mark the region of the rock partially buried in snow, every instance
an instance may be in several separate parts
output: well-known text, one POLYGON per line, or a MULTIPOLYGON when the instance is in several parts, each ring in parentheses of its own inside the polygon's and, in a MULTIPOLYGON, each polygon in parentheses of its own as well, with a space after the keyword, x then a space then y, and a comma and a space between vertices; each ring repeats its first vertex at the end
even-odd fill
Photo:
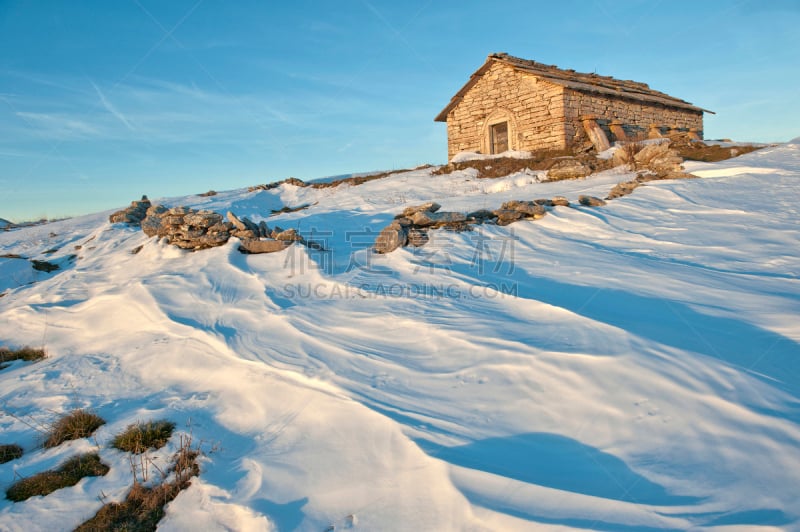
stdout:
POLYGON ((253 239, 251 240, 243 241, 239 248, 240 252, 248 254, 256 254, 271 253, 281 251, 287 248, 292 243, 290 242, 281 240, 263 239, 253 239))
POLYGON ((502 226, 508 225, 514 222, 525 219, 525 214, 521 212, 515 210, 505 209, 499 209, 493 212, 497 218, 496 224, 502 226))
POLYGON ((676 150, 672 149, 670 142, 660 142, 656 143, 646 144, 639 152, 634 155, 634 160, 637 166, 641 168, 648 168, 658 173, 680 172, 683 160, 676 150))
POLYGON ((466 214, 455 212, 442 212, 420 211, 411 214, 409 218, 413 224, 421 227, 462 222, 466 221, 466 214))
POLYGON ((405 208, 401 216, 406 217, 410 217, 415 213, 422 212, 426 212, 433 213, 437 211, 441 208, 440 204, 433 202, 428 202, 417 206, 413 206, 405 208))
POLYGON ((551 199, 553 207, 554 206, 564 206, 569 207, 570 203, 566 197, 560 196, 556 196, 551 199))
POLYGON ((515 200, 503 203, 500 210, 495 212, 511 210, 521 213, 526 218, 539 219, 545 216, 546 212, 546 208, 542 205, 532 201, 524 201, 515 200))
POLYGON ((602 206, 606 205, 606 201, 602 199, 592 196, 585 195, 581 195, 579 198, 579 203, 584 206, 588 206, 595 207, 602 206))

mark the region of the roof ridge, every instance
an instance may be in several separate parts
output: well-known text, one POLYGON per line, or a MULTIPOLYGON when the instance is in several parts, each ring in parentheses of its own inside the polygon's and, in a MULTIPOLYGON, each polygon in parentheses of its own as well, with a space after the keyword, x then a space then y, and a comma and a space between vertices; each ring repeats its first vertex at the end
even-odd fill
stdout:
POLYGON ((483 65, 476 71, 472 75, 466 84, 451 98, 451 102, 436 116, 435 121, 446 121, 446 115, 487 70, 493 62, 498 61, 506 64, 514 68, 541 78, 549 82, 580 92, 595 92, 613 97, 624 98, 655 104, 687 109, 697 112, 712 112, 696 106, 689 102, 651 88, 648 84, 631 80, 624 80, 595 73, 584 73, 571 69, 562 69, 555 65, 550 65, 510 55, 504 52, 496 52, 488 55, 483 65))

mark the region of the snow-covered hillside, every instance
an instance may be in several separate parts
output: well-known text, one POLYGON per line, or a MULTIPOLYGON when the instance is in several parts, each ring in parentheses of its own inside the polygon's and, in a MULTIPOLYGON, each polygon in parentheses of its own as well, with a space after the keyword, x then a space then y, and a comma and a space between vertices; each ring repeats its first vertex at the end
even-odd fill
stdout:
POLYGON ((203 444, 202 474, 168 507, 162 530, 341 530, 740 529, 800 527, 800 286, 800 140, 719 163, 689 163, 686 168, 703 179, 653 182, 603 207, 556 207, 542 220, 505 226, 481 225, 471 232, 436 232, 429 245, 376 256, 369 250, 377 232, 405 207, 433 200, 452 212, 497 207, 506 200, 607 193, 614 184, 631 178, 619 168, 580 180, 541 184, 531 172, 495 179, 477 179, 471 170, 433 177, 430 169, 407 172, 355 186, 318 189, 287 185, 271 190, 152 200, 241 215, 302 232, 325 244, 326 252, 295 246, 277 254, 241 255, 235 238, 222 247, 191 253, 146 237, 139 229, 108 223, 108 212, 0 234, 0 253, 49 260, 63 267, 52 273, 36 272, 22 259, 0 258, 0 342, 13 346, 44 344, 50 357, 38 363, 16 363, 0 372, 1 443, 19 443, 27 454, 0 466, 0 486, 51 467, 80 450, 98 450, 110 473, 22 503, 0 502, 0 530, 70 530, 94 514, 104 501, 123 498, 132 481, 128 457, 107 444, 114 434, 137 419, 168 418, 203 444), (109 421, 92 437, 42 451, 35 425, 77 407, 89 407, 109 421), (311 203, 309 209, 270 217, 271 210, 311 203))

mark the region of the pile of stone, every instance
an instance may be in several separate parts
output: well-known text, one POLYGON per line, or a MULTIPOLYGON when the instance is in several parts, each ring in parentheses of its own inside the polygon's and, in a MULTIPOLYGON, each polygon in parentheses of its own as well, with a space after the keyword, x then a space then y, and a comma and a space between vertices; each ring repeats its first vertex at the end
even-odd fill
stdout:
POLYGON ((151 207, 151 203, 145 194, 143 195, 140 201, 133 201, 128 208, 118 211, 110 215, 109 220, 112 223, 126 223, 135 226, 139 226, 141 222, 145 217, 148 209, 151 207))
POLYGON ((380 232, 374 244, 375 252, 383 254, 388 253, 400 247, 412 246, 417 247, 425 245, 429 240, 429 230, 440 228, 453 231, 469 231, 474 225, 493 224, 504 226, 520 220, 537 220, 545 216, 548 208, 556 206, 570 206, 569 201, 565 197, 558 196, 551 199, 539 199, 531 201, 523 201, 515 200, 503 203, 499 209, 493 210, 483 209, 465 214, 457 212, 440 211, 441 206, 435 202, 429 202, 418 206, 408 207, 380 232))
POLYGON ((167 242, 183 249, 199 250, 223 245, 232 237, 239 238, 242 242, 239 250, 245 253, 267 253, 283 250, 294 242, 306 242, 294 229, 284 230, 278 227, 269 228, 263 220, 257 224, 245 217, 240 218, 231 212, 227 212, 227 221, 218 213, 207 210, 197 210, 186 207, 175 207, 168 209, 160 205, 148 207, 145 218, 139 223, 147 236, 165 238, 167 242))

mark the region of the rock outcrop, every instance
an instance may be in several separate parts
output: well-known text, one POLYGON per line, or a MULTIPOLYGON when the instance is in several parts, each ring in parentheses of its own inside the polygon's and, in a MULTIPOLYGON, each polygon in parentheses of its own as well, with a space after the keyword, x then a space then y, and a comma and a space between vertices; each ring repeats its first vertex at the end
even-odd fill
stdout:
POLYGON ((151 203, 145 194, 143 195, 141 200, 132 202, 128 208, 115 212, 109 216, 109 221, 112 223, 126 223, 135 226, 139 226, 141 222, 145 217, 148 209, 151 207, 151 203))

